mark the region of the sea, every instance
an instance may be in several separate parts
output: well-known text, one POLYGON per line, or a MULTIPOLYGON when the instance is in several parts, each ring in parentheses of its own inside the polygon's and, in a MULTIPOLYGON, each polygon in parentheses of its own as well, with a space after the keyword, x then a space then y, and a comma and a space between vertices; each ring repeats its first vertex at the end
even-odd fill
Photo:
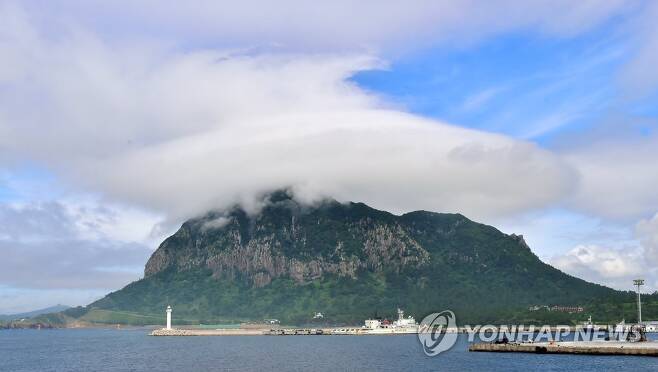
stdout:
POLYGON ((658 358, 637 356, 543 355, 512 353, 469 353, 467 335, 461 335, 454 347, 448 351, 433 357, 425 356, 416 335, 380 336, 269 336, 151 337, 147 329, 56 329, 52 330, 0 330, 0 371, 361 371, 598 371, 658 371, 658 358))

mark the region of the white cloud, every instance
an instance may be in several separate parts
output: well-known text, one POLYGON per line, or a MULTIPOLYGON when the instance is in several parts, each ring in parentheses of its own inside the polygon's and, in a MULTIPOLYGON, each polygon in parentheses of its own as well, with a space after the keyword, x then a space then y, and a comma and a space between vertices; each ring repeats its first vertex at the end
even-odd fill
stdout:
MULTIPOLYGON (((640 220, 636 225, 634 239, 622 239, 623 244, 619 244, 615 247, 611 247, 605 243, 589 244, 581 244, 562 254, 555 255, 549 260, 551 264, 568 273, 588 280, 625 290, 631 289, 632 279, 642 278, 646 280, 647 291, 654 291, 658 289, 658 270, 655 266, 658 262, 658 212, 653 218, 640 220)), ((616 244, 619 239, 608 239, 616 244)), ((597 240, 594 236, 584 240, 597 240)))
POLYGON ((90 240, 99 239, 107 239, 119 242, 136 242, 155 249, 166 236, 174 231, 164 231, 159 234, 154 234, 153 229, 164 220, 165 216, 152 213, 140 208, 112 203, 88 196, 84 197, 78 195, 74 198, 70 197, 60 199, 59 203, 63 206, 72 221, 78 238, 90 240))
POLYGON ((582 214, 577 211, 560 208, 551 208, 492 221, 495 226, 505 233, 523 234, 525 240, 536 254, 543 260, 550 261, 555 255, 564 255, 578 245, 585 245, 606 246, 613 242, 618 246, 637 246, 638 242, 632 230, 626 226, 615 223, 609 223, 602 219, 595 216, 582 214))
POLYGON ((640 98, 653 91, 658 87, 658 56, 658 24, 655 22, 658 17, 658 2, 653 1, 649 1, 641 16, 633 24, 630 31, 634 36, 635 50, 630 59, 628 64, 622 69, 620 79, 626 94, 630 98, 640 98))
MULTIPOLYGON (((641 249, 630 247, 616 249, 593 245, 578 245, 565 254, 554 257, 550 262, 554 266, 570 274, 586 280, 607 285, 617 289, 628 290, 632 289, 632 280, 638 277, 646 277, 649 273, 641 249)), ((648 282, 650 290, 655 290, 657 283, 655 273, 651 273, 648 282)))
POLYGON ((571 271, 578 269, 583 269, 590 270, 604 278, 617 278, 640 273, 643 267, 639 263, 639 254, 636 252, 608 249, 593 245, 579 245, 568 252, 565 256, 557 258, 554 262, 557 266, 566 270, 571 271))
POLYGON ((17 288, 66 289, 112 290, 125 285, 141 276, 143 264, 153 250, 139 241, 121 240, 119 236, 109 236, 104 233, 108 226, 115 224, 113 219, 117 213, 106 207, 86 207, 93 209, 93 218, 83 207, 66 205, 56 202, 21 205, 0 204, 0 250, 2 257, 2 270, 0 270, 0 283, 17 288))
POLYGON ((229 224, 232 220, 232 219, 228 217, 220 216, 220 217, 204 222, 202 226, 202 230, 207 230, 218 229, 223 227, 229 224))
POLYGON ((274 46, 298 50, 338 50, 370 48, 400 50, 441 42, 460 44, 494 34, 519 29, 533 30, 552 35, 572 35, 588 29, 617 14, 624 12, 637 2, 624 0, 583 0, 576 2, 565 0, 515 1, 458 0, 450 1, 416 0, 363 1, 340 0, 325 2, 312 2, 300 0, 288 0, 273 2, 257 0, 246 0, 238 2, 201 0, 181 2, 143 1, 83 1, 21 2, 22 6, 39 15, 38 20, 55 27, 75 22, 107 38, 118 39, 124 38, 131 39, 137 34, 152 38, 181 39, 194 45, 245 46, 274 46))
POLYGON ((28 159, 45 164, 70 183, 122 203, 145 207, 180 219, 275 188, 293 185, 302 196, 330 195, 345 200, 362 200, 393 211, 420 209, 463 212, 474 217, 507 214, 544 206, 564 196, 572 188, 573 172, 562 160, 530 143, 457 127, 388 109, 386 104, 356 87, 347 79, 356 71, 377 67, 379 61, 367 55, 244 54, 232 52, 184 52, 112 47, 87 34, 72 31, 53 40, 39 35, 18 17, 20 27, 3 29, 1 51, 19 63, 21 73, 6 75, 4 83, 9 89, 0 92, 0 146, 9 158, 28 159))
POLYGON ((641 217, 655 213, 658 208, 658 195, 655 191, 655 186, 658 182, 658 165, 655 160, 658 156, 658 136, 654 135, 640 138, 629 138, 623 136, 607 139, 583 139, 580 147, 576 147, 564 152, 564 159, 578 171, 579 181, 576 193, 570 198, 570 202, 574 207, 605 218, 636 221, 641 217))
POLYGON ((658 264, 658 212, 653 217, 653 218, 641 220, 636 226, 636 234, 643 246, 648 260, 650 262, 655 266, 658 264))
MULTIPOLYGON (((75 187, 101 193, 120 202, 142 206, 180 218, 269 188, 294 185, 308 193, 327 193, 343 199, 359 199, 398 211, 414 209, 459 210, 477 218, 509 214, 539 208, 562 198, 574 188, 574 173, 570 162, 580 173, 582 182, 576 206, 607 215, 637 215, 656 206, 645 185, 655 184, 650 172, 636 173, 643 182, 625 181, 605 167, 620 158, 601 160, 602 149, 567 155, 564 161, 527 143, 462 129, 389 110, 382 101, 348 82, 354 72, 378 67, 383 63, 369 54, 275 54, 259 52, 175 50, 147 40, 133 45, 108 32, 91 2, 75 2, 63 7, 43 8, 24 3, 25 11, 12 5, 3 6, 0 52, 5 62, 0 69, 0 80, 6 88, 0 92, 0 154, 4 162, 28 158, 47 165, 75 187), (629 185, 643 196, 621 208, 626 199, 614 198, 629 185), (53 11, 51 18, 42 16, 47 8, 53 11), (45 35, 60 30, 56 38, 45 35)), ((337 1, 319 13, 301 2, 274 6, 247 2, 236 5, 202 3, 191 6, 114 3, 103 7, 103 17, 109 20, 121 14, 138 35, 148 35, 148 30, 169 27, 217 38, 218 44, 244 45, 268 35, 295 44, 299 33, 323 50, 334 50, 324 42, 346 45, 344 40, 356 40, 359 45, 378 45, 398 34, 426 32, 436 41, 458 28, 482 35, 523 27, 568 34, 581 31, 628 8, 628 2, 582 2, 565 8, 556 3, 420 2, 414 6, 394 2, 375 7, 359 2, 347 13, 345 4, 337 1), (336 29, 335 20, 360 19, 336 29), (269 10, 267 22, 253 9, 269 10), (222 18, 241 19, 239 28, 230 21, 222 18), (148 23, 136 27, 148 12, 148 23), (213 17, 216 22, 199 22, 204 17, 213 17)), ((629 156, 623 169, 636 160, 629 156)), ((646 165, 630 165, 639 170, 646 165)))

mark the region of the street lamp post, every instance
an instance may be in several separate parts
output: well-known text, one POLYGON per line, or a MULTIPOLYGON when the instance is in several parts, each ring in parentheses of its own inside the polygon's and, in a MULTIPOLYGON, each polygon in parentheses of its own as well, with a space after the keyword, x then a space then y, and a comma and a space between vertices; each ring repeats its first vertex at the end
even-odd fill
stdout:
POLYGON ((640 326, 642 322, 641 311, 641 300, 640 287, 645 284, 643 279, 637 279, 633 281, 635 286, 637 286, 637 298, 638 318, 638 324, 640 324, 640 326))

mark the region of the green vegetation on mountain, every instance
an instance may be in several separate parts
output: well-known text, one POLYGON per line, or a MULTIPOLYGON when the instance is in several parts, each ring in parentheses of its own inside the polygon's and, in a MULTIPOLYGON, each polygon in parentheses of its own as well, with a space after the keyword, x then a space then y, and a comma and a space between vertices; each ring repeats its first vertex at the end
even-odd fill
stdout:
POLYGON ((392 315, 399 306, 419 318, 431 312, 450 309, 456 312, 460 323, 477 322, 541 321, 547 319, 570 321, 586 316, 552 312, 529 312, 526 307, 538 304, 572 306, 583 306, 601 321, 619 320, 621 313, 630 319, 633 293, 617 291, 570 276, 540 261, 531 251, 521 236, 504 234, 492 227, 474 222, 459 214, 444 214, 419 211, 398 216, 357 203, 342 204, 330 199, 312 206, 299 204, 285 191, 272 193, 260 211, 250 214, 237 206, 229 210, 209 212, 206 216, 186 221, 177 232, 163 242, 147 263, 144 278, 84 308, 68 310, 79 312, 75 318, 96 322, 137 324, 162 323, 163 310, 168 304, 174 308, 174 321, 180 323, 217 323, 275 318, 290 323, 309 323, 315 311, 324 313, 326 323, 358 323, 374 314, 392 315))

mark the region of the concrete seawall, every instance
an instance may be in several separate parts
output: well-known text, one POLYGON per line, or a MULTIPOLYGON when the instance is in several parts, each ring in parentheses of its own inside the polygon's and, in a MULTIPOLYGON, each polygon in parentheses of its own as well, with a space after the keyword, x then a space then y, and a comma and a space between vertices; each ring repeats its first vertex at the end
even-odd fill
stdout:
POLYGON ((652 356, 658 356, 658 342, 617 342, 613 341, 573 342, 564 342, 519 343, 502 344, 482 343, 474 343, 469 346, 469 351, 476 352, 517 352, 543 354, 577 354, 600 355, 629 355, 652 356))
POLYGON ((261 335, 276 336, 298 336, 321 335, 373 335, 384 336, 407 335, 413 333, 373 333, 361 328, 346 328, 341 328, 243 328, 221 329, 156 329, 149 334, 152 336, 257 336, 261 335))
POLYGON ((262 329, 187 329, 173 329, 169 330, 165 329, 156 329, 149 334, 152 336, 234 336, 257 335, 264 335, 264 330, 262 329))

